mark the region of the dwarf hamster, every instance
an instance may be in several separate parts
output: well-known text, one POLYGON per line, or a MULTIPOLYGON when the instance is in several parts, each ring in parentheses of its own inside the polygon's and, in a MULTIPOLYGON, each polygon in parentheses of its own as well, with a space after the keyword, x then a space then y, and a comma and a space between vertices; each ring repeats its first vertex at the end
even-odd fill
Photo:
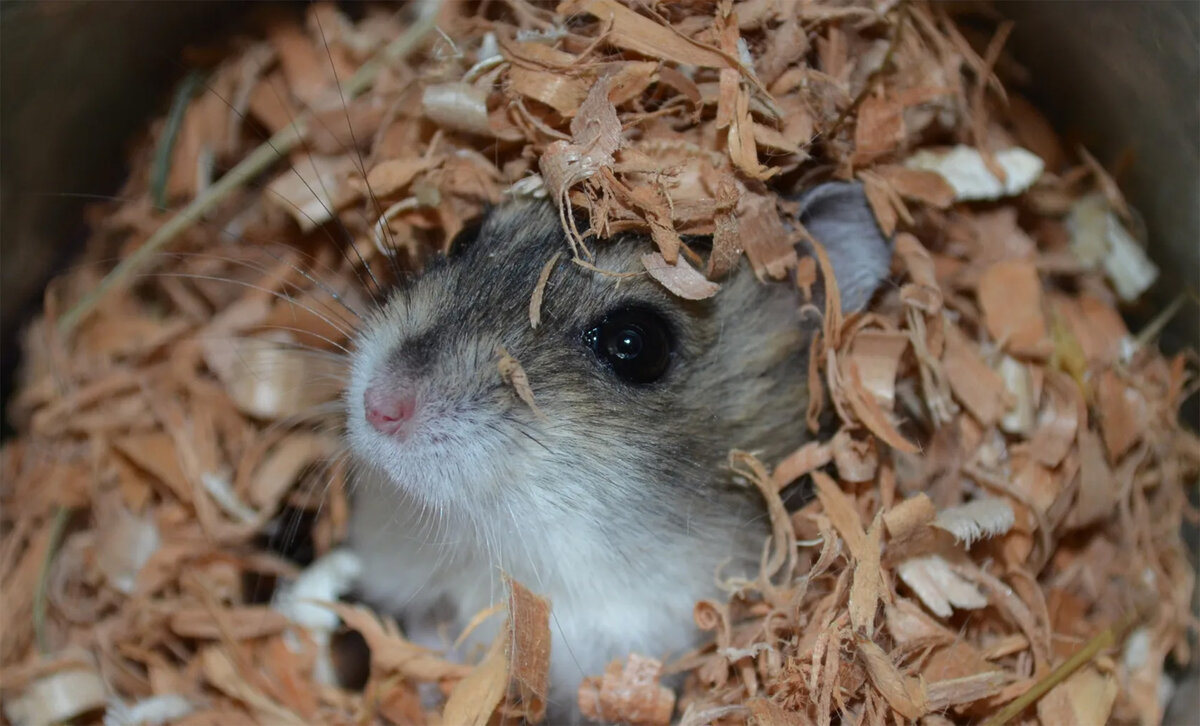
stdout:
MULTIPOLYGON (((353 494, 349 544, 364 564, 359 595, 378 607, 400 615, 408 628, 433 621, 448 623, 452 639, 474 614, 504 599, 504 572, 552 602, 551 718, 572 718, 578 682, 632 651, 658 658, 681 654, 697 642, 691 614, 696 600, 718 596, 715 573, 754 575, 769 525, 759 493, 734 477, 726 466, 731 448, 753 450, 770 463, 803 443, 808 336, 794 284, 761 282, 745 264, 725 278, 717 295, 702 301, 682 301, 645 274, 617 277, 573 264, 557 210, 547 201, 511 201, 494 208, 462 248, 394 292, 358 331, 345 400, 348 445, 361 472, 353 494), (500 347, 518 360, 527 375, 540 416, 505 383, 497 368, 500 347), (542 268, 561 251, 544 291, 540 325, 531 327, 528 304, 542 268)), ((889 269, 890 252, 858 185, 830 182, 800 196, 803 226, 826 247, 847 310, 863 306, 889 269)), ((641 271, 648 241, 632 236, 593 244, 596 268, 621 273, 641 271)), ((473 638, 486 643, 496 631, 483 628, 473 638)))

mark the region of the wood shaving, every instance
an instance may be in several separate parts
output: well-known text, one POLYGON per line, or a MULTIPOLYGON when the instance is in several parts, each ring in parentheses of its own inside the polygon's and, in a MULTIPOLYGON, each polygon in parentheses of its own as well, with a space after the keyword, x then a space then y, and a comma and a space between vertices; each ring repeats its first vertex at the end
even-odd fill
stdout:
POLYGON ((531 723, 539 723, 545 714, 550 652, 549 604, 509 578, 508 618, 482 661, 465 676, 450 693, 443 715, 447 723, 484 725, 488 723, 495 710, 507 699, 513 715, 523 716, 531 723))
POLYGON ((1003 534, 1009 531, 1014 523, 1014 515, 1012 507, 1006 499, 986 498, 942 510, 933 522, 934 526, 949 532, 967 548, 976 540, 1003 534))
POLYGON ((894 539, 901 539, 923 526, 932 522, 936 514, 936 509, 929 498, 924 492, 918 494, 900 503, 887 511, 883 516, 889 535, 894 539))
POLYGON ((673 29, 656 22, 613 0, 575 0, 561 4, 556 11, 562 15, 585 13, 592 15, 609 26, 610 43, 642 55, 668 60, 680 65, 716 68, 728 68, 737 64, 719 52, 679 34, 673 29))
POLYGON ((944 559, 937 555, 907 560, 898 566, 897 574, 935 615, 946 618, 952 614, 952 607, 967 609, 978 609, 987 606, 987 599, 974 587, 955 573, 944 559))
POLYGON ((955 200, 962 201, 992 200, 1021 193, 1033 185, 1041 175, 1044 168, 1044 161, 1027 150, 1019 148, 1004 149, 992 155, 998 168, 1003 174, 1003 178, 985 162, 985 157, 979 150, 964 146, 958 146, 946 152, 922 151, 914 155, 906 162, 909 168, 935 172, 945 179, 955 192, 955 200))
POLYGON ((1135 300, 1156 281, 1160 272, 1109 206, 1109 202, 1104 195, 1097 193, 1079 199, 1072 205, 1068 219, 1072 252, 1086 264, 1100 264, 1122 300, 1130 301, 1135 300))
POLYGON ((520 706, 520 714, 531 723, 539 723, 545 714, 550 664, 551 637, 550 628, 550 604, 513 580, 509 579, 508 619, 505 630, 507 642, 505 653, 509 664, 508 688, 512 693, 512 697, 520 706))
MULTIPOLYGON (((149 719, 155 703, 181 723, 483 723, 543 716, 551 610, 525 583, 510 583, 507 622, 483 657, 458 664, 407 640, 389 617, 337 600, 353 570, 337 566, 353 482, 334 435, 348 347, 379 290, 447 248, 452 236, 508 192, 553 198, 580 266, 614 235, 642 233, 647 274, 686 299, 709 298, 744 256, 761 284, 795 284, 815 330, 807 373, 812 402, 795 420, 815 437, 778 462, 736 452, 730 469, 761 494, 772 523, 759 576, 691 613, 710 641, 668 667, 635 653, 588 677, 577 696, 584 711, 637 724, 972 724, 1043 684, 1049 690, 1019 716, 1025 724, 1158 722, 1167 658, 1187 663, 1194 579, 1180 530, 1200 464, 1200 440, 1179 423, 1179 404, 1196 387, 1196 353, 1166 358, 1124 324, 1116 305, 1136 299, 1157 279, 1115 180, 1085 151, 1068 146, 1009 81, 1005 25, 977 35, 960 30, 959 5, 886 2, 869 7, 837 1, 649 4, 616 0, 569 0, 554 8, 518 1, 437 5, 437 36, 406 55, 382 51, 429 19, 367 5, 354 21, 330 3, 309 5, 307 22, 272 16, 263 31, 224 45, 208 84, 185 107, 164 189, 172 205, 200 203, 161 255, 136 257, 176 217, 157 212, 143 167, 165 127, 149 123, 118 198, 93 208, 88 248, 49 289, 24 341, 24 366, 7 409, 16 434, 0 453, 0 581, 5 582, 5 635, 0 641, 0 692, 9 722, 149 719), (833 178, 860 181, 881 228, 894 233, 893 275, 866 310, 844 316, 827 254, 793 217, 799 185, 833 178), (342 628, 358 632, 370 650, 365 687, 339 686, 330 644, 342 628), (1133 611, 1137 627, 1051 688, 1044 677, 1133 611), (137 274, 101 288, 113 260, 137 261, 137 274), (811 485, 816 497, 788 512, 783 495, 811 485), (255 158, 272 176, 229 184, 255 158), (712 236, 712 251, 698 255, 688 236, 712 236), (284 161, 255 134, 276 132, 284 161), (663 671, 681 674, 677 690, 662 683, 663 671)), ((534 394, 517 359, 498 349, 499 373, 537 416, 534 394)), ((544 267, 529 301, 530 324, 537 327, 557 259, 510 262, 544 267)))
POLYGON ((502 380, 507 384, 511 385, 518 396, 530 409, 534 414, 540 418, 545 416, 537 406, 527 375, 517 359, 510 354, 502 347, 498 347, 495 352, 499 358, 498 369, 502 380))
POLYGON ((580 686, 579 701, 583 714, 590 719, 606 722, 618 721, 636 726, 664 726, 669 723, 674 709, 675 697, 671 690, 659 684, 662 668, 661 662, 632 653, 625 664, 615 661, 608 666, 603 676, 586 679, 580 686))
POLYGON ((67 721, 93 712, 104 707, 107 701, 105 685, 100 674, 92 663, 88 668, 79 666, 60 669, 45 675, 26 685, 24 692, 19 698, 7 700, 4 706, 4 716, 17 726, 30 726, 67 721))
POLYGON ((492 134, 487 109, 487 93, 484 89, 465 83, 458 82, 427 86, 424 90, 422 101, 424 113, 431 120, 446 128, 484 136, 492 134))
POLYGON ((682 259, 677 259, 674 264, 667 262, 659 252, 653 252, 642 256, 641 261, 648 274, 677 296, 690 300, 698 300, 712 297, 719 289, 719 285, 708 280, 698 271, 691 267, 682 259))
POLYGON ((541 310, 547 284, 556 264, 561 256, 561 252, 556 252, 545 264, 540 272, 533 292, 530 299, 529 310, 530 327, 537 328, 541 319, 541 310))
POLYGON ((1005 260, 990 266, 980 277, 978 295, 988 329, 993 339, 999 341, 1015 353, 1034 356, 1047 352, 1045 342, 1048 335, 1044 318, 1041 285, 1033 265, 1023 260, 1005 260))

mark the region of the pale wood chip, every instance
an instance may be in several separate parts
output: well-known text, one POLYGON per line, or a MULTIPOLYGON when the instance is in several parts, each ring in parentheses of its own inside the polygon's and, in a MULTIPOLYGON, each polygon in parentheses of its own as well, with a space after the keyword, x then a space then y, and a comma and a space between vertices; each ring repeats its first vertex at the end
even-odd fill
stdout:
POLYGON ((709 298, 716 294, 720 288, 718 284, 707 280, 702 273, 693 268, 683 259, 677 259, 675 264, 668 263, 658 251, 642 255, 641 262, 650 276, 676 295, 687 300, 697 300, 709 298))
POLYGON ((578 700, 580 709, 586 717, 596 720, 617 721, 638 726, 664 726, 669 723, 674 710, 675 696, 671 690, 659 684, 663 665, 659 661, 632 653, 624 664, 614 661, 607 667, 604 676, 585 678, 579 687, 578 700))
POLYGON ((547 284, 551 274, 562 253, 557 251, 545 264, 540 272, 530 299, 529 310, 529 318, 531 327, 536 329, 539 325, 541 320, 541 310, 547 284))
POLYGON ((537 405, 527 375, 517 359, 510 354, 502 347, 497 347, 496 352, 499 359, 498 368, 501 378, 507 384, 511 385, 521 400, 526 403, 535 416, 541 419, 546 418, 537 405))

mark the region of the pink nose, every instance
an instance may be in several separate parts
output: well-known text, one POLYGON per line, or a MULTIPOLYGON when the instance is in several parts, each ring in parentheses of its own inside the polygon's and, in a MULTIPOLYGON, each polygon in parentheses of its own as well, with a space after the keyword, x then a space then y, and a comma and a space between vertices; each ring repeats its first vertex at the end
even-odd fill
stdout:
POLYGON ((404 434, 404 429, 413 416, 416 407, 414 397, 409 393, 372 387, 364 393, 365 417, 372 427, 381 433, 388 435, 404 434))

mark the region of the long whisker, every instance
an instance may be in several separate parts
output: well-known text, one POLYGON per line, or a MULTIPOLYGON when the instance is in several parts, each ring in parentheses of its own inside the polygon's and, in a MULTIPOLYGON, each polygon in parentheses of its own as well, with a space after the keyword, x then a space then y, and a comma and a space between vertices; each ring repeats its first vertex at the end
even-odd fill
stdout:
POLYGON ((509 417, 505 416, 505 422, 512 425, 519 433, 545 450, 548 454, 555 455, 554 451, 542 441, 531 433, 526 425, 514 417, 509 417))
MULTIPOLYGON (((277 191, 268 187, 263 187, 260 191, 270 194, 284 203, 306 218, 316 228, 322 229, 333 245, 341 254, 360 283, 370 296, 378 298, 383 295, 383 288, 371 272, 368 264, 355 247, 349 234, 340 221, 336 222, 339 230, 345 237, 340 244, 333 234, 323 225, 318 223, 307 211, 287 198, 277 191), (366 269, 375 289, 368 285, 359 271, 359 266, 354 263, 344 251, 348 247, 354 250, 356 255, 359 259, 359 263, 366 269)), ((292 170, 299 178, 304 179, 293 165, 292 170)))
MULTIPOLYGON (((351 139, 351 147, 358 165, 358 170, 362 176, 368 195, 373 206, 377 217, 383 218, 383 208, 367 180, 367 173, 364 161, 352 123, 342 84, 337 74, 336 66, 333 61, 332 55, 319 14, 313 14, 315 19, 328 60, 331 73, 338 91, 342 109, 351 139)), ((395 252, 396 247, 395 242, 385 222, 383 228, 387 247, 395 252)), ((399 279, 401 272, 393 255, 383 255, 389 263, 395 276, 399 279)), ((324 121, 318 118, 318 122, 324 126, 324 121)))
POLYGON ((195 279, 213 281, 229 284, 233 284, 264 292, 279 299, 313 314, 349 339, 353 336, 353 332, 342 328, 338 323, 323 315, 315 309, 301 303, 288 295, 262 286, 212 275, 206 275, 194 273, 170 272, 149 273, 142 273, 139 277, 176 277, 186 279, 195 279))
MULTIPOLYGON (((269 330, 275 330, 312 336, 339 349, 340 352, 326 350, 306 345, 296 341, 270 340, 271 344, 298 354, 311 356, 334 362, 345 364, 352 353, 334 340, 303 328, 271 324, 273 325, 259 326, 269 330)), ((224 339, 232 341, 243 339, 237 336, 223 337, 207 338, 211 340, 219 340, 224 339)))
MULTIPOLYGON (((281 283, 281 290, 275 295, 287 302, 291 308, 298 308, 309 311, 336 329, 347 339, 352 339, 355 325, 352 321, 346 319, 333 310, 328 310, 328 306, 313 301, 313 305, 319 305, 319 309, 301 303, 295 293, 302 293, 306 291, 284 279, 281 283)), ((174 273, 162 272, 160 273, 148 273, 148 276, 155 276, 168 277, 199 273, 174 273)), ((228 278, 213 275, 214 279, 233 284, 249 285, 250 284, 228 278)), ((260 286, 255 286, 261 290, 269 290, 260 286)), ((319 333, 313 332, 312 335, 320 337, 319 333)), ((270 327, 284 327, 271 325, 270 327)))
MULTIPOLYGON (((339 248, 353 267, 353 262, 346 253, 346 249, 352 250, 359 263, 366 272, 374 286, 376 296, 383 295, 384 289, 367 261, 354 243, 351 235, 334 211, 329 208, 308 182, 293 165, 292 171, 319 202, 335 223, 339 232, 344 238, 339 248)), ((313 167, 317 182, 326 198, 333 199, 316 165, 311 151, 308 156, 309 162, 313 167)), ((267 81, 269 86, 285 111, 291 117, 291 107, 282 96, 279 90, 274 83, 267 81)), ((328 131, 330 131, 318 114, 314 114, 313 119, 328 131)), ((330 235, 330 239, 337 245, 337 241, 330 235)), ((332 136, 336 139, 336 134, 330 132, 332 136)))
MULTIPOLYGON (((324 483, 320 488, 320 493, 313 492, 311 487, 304 492, 305 496, 317 495, 317 507, 313 514, 314 523, 319 521, 334 478, 329 474, 334 468, 345 463, 348 453, 345 448, 340 448, 336 452, 318 462, 314 462, 315 469, 309 478, 324 483)), ((300 517, 292 519, 292 525, 289 532, 285 536, 285 547, 290 546, 292 539, 299 534, 300 517)))
MULTIPOLYGON (((224 262, 263 274, 271 273, 270 269, 257 264, 249 260, 239 259, 227 256, 208 253, 164 252, 163 256, 179 258, 206 259, 224 262)), ((272 255, 273 259, 286 264, 293 270, 314 284, 360 321, 364 319, 362 314, 345 302, 339 294, 295 264, 288 262, 282 258, 272 255)), ((305 292, 304 288, 290 281, 285 280, 281 283, 298 292, 305 292)), ((342 320, 349 325, 350 321, 342 320)))
POLYGON ((278 344, 299 351, 314 355, 320 355, 339 362, 345 362, 346 358, 352 355, 352 351, 333 339, 307 329, 292 326, 272 325, 268 328, 289 332, 299 333, 314 337, 338 349, 341 353, 317 349, 294 342, 274 341, 278 344))
MULTIPOLYGON (((252 249, 260 250, 278 262, 286 263, 296 272, 310 281, 358 319, 364 319, 364 315, 346 301, 345 296, 320 279, 272 250, 269 246, 253 244, 228 229, 203 220, 197 220, 196 224, 203 226, 208 225, 219 235, 252 249)), ((157 254, 168 257, 207 257, 249 267, 251 263, 236 258, 208 253, 201 253, 177 251, 164 251, 157 254)), ((138 200, 134 198, 88 193, 58 193, 52 196, 130 203, 138 200)), ((337 270, 322 262, 313 255, 295 247, 288 247, 290 251, 322 267, 335 276, 339 274, 337 270)), ((87 266, 93 262, 88 262, 66 268, 66 272, 87 266)), ((265 268, 251 267, 260 272, 268 272, 265 268)))
MULTIPOLYGON (((581 663, 575 653, 565 631, 558 618, 555 610, 551 609, 550 616, 559 634, 560 639, 577 670, 580 676, 586 676, 581 663)), ((528 547, 522 546, 527 560, 540 589, 544 592, 546 588, 542 575, 528 547)), ((511 498, 504 503, 514 527, 518 527, 521 521, 517 516, 513 508, 513 503, 511 498)), ((524 543, 518 536, 518 542, 524 543)))
MULTIPOLYGON (((357 268, 344 249, 348 247, 353 250, 360 264, 374 284, 374 290, 359 276, 360 282, 374 296, 383 295, 383 287, 375 276, 369 265, 360 253, 334 212, 325 202, 325 198, 332 199, 310 151, 307 158, 316 173, 317 181, 326 197, 322 198, 293 164, 288 168, 321 205, 333 221, 337 222, 339 229, 347 236, 343 244, 338 244, 338 240, 322 225, 335 248, 339 249, 357 273, 357 268)), ((281 106, 289 116, 289 121, 295 123, 290 104, 286 102, 275 85, 269 79, 263 79, 279 101, 281 106)), ((208 91, 225 104, 235 114, 245 122, 245 115, 213 88, 209 84, 208 91)), ((283 154, 279 153, 269 137, 263 140, 282 158, 283 154)), ((311 221, 315 221, 296 205, 288 201, 290 205, 311 221)))

